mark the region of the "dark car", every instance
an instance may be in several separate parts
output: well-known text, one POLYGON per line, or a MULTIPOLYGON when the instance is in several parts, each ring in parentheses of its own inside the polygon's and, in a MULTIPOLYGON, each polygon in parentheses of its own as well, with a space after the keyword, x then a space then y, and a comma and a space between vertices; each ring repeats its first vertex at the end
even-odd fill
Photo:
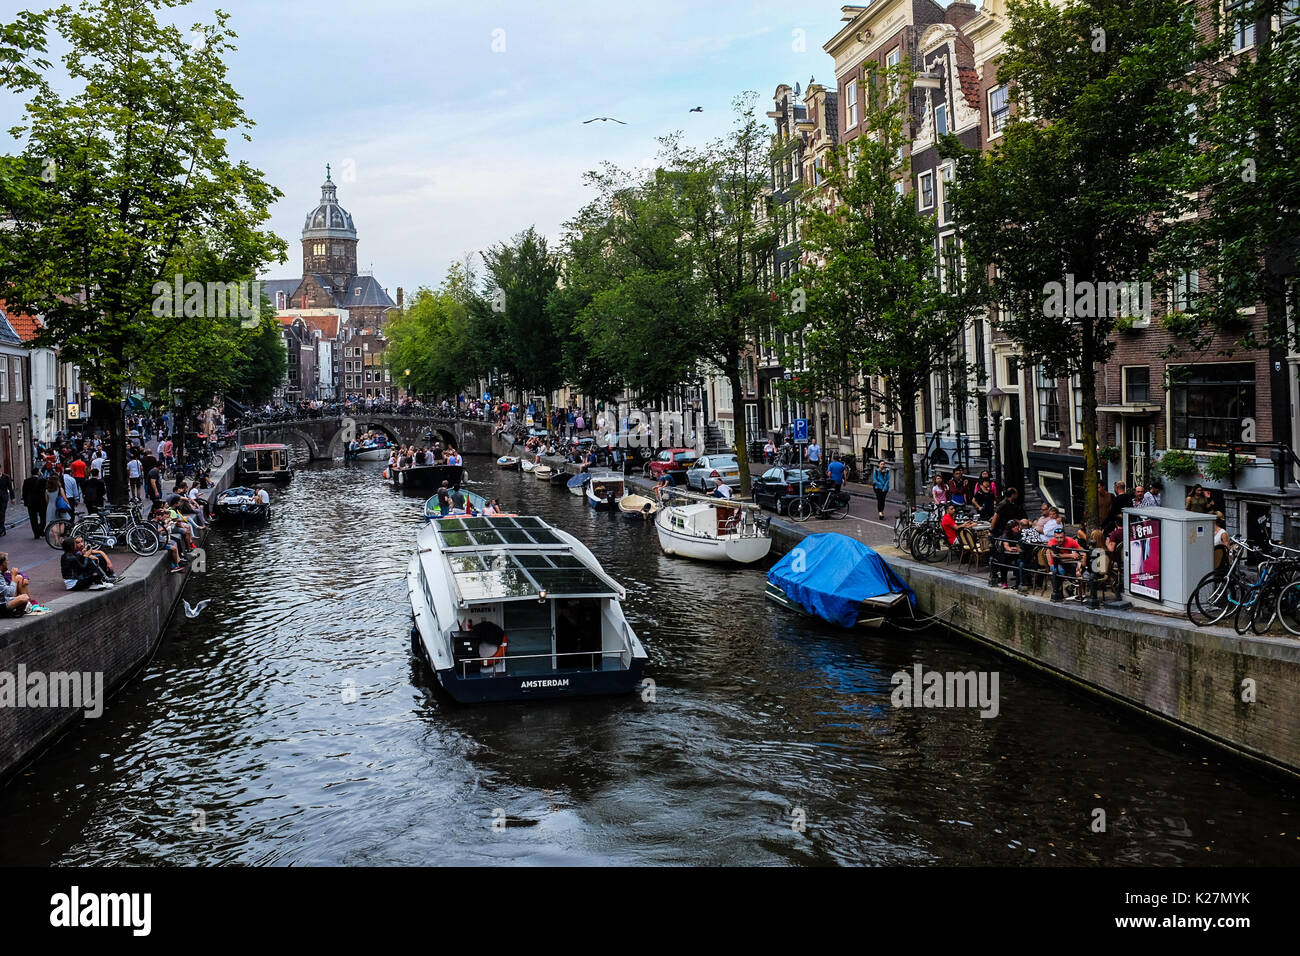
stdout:
POLYGON ((778 467, 772 467, 763 472, 761 476, 754 480, 752 486, 753 499, 759 506, 770 508, 778 514, 786 514, 790 501, 807 495, 815 486, 817 479, 816 473, 809 469, 778 467))

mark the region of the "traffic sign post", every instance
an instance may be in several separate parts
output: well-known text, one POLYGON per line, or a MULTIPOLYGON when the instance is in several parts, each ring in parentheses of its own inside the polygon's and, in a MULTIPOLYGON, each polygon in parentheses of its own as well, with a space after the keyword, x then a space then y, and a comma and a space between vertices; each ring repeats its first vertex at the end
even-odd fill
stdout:
POLYGON ((795 443, 806 443, 808 440, 808 419, 795 419, 792 423, 792 438, 795 443))

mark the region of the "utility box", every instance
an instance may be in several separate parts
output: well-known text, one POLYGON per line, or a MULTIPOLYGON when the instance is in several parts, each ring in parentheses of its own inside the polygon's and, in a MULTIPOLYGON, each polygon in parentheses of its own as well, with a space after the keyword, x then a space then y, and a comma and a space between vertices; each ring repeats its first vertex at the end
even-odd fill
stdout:
POLYGON ((1213 569, 1214 515, 1167 508, 1156 507, 1124 509, 1124 560, 1125 590, 1133 601, 1158 604, 1168 609, 1183 612, 1194 588, 1201 578, 1213 569))

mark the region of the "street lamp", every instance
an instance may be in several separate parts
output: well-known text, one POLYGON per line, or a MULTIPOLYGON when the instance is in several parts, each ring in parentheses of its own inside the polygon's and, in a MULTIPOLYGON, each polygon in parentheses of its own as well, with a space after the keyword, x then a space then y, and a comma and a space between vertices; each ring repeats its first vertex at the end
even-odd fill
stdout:
POLYGON ((994 473, 999 490, 1003 490, 1003 478, 1000 454, 1000 429, 1001 421, 1008 411, 1010 397, 995 385, 986 392, 986 397, 993 420, 994 466, 994 473))

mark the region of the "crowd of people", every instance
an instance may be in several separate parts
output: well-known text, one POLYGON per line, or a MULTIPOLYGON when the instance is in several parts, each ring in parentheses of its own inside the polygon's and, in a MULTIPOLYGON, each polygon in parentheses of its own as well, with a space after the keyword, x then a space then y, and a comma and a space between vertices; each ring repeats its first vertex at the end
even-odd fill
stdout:
POLYGON ((401 470, 416 466, 437 465, 446 465, 450 466, 463 465, 463 458, 454 447, 444 448, 440 441, 435 441, 432 446, 423 446, 407 445, 394 448, 389 459, 389 469, 401 470))

